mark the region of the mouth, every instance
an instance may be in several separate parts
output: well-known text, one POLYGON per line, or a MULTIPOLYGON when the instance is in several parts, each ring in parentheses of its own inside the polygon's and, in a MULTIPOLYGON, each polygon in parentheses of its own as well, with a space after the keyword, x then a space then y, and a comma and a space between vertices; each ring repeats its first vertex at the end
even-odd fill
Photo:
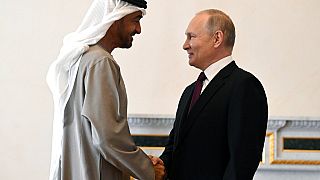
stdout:
POLYGON ((133 37, 131 35, 129 38, 128 36, 127 42, 131 44, 132 44, 133 41, 133 37))
POLYGON ((188 53, 188 58, 190 59, 193 55, 193 53, 189 52, 188 53))

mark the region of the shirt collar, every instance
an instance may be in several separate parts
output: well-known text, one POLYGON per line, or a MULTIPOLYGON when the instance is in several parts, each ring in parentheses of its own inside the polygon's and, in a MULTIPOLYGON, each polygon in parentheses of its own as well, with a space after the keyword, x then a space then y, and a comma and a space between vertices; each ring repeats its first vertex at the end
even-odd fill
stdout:
POLYGON ((218 74, 218 72, 226 66, 233 61, 233 60, 232 56, 228 56, 212 64, 204 70, 204 72, 209 82, 218 74))

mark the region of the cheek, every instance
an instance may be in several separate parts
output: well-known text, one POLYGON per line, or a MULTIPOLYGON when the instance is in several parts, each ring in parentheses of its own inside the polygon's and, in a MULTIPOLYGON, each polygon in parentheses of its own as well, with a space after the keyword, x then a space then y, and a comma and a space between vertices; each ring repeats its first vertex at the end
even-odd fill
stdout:
POLYGON ((194 50, 199 50, 199 45, 202 43, 198 42, 200 41, 195 38, 193 39, 191 39, 189 43, 191 48, 194 50))
POLYGON ((190 46, 193 50, 194 47, 194 43, 195 45, 194 40, 191 39, 188 43, 189 43, 190 46))
POLYGON ((194 42, 190 42, 190 46, 192 50, 194 53, 199 51, 199 48, 197 42, 193 41, 194 42))
POLYGON ((123 27, 122 33, 123 31, 123 36, 127 36, 130 35, 131 29, 130 27, 125 27, 124 29, 123 27))
POLYGON ((129 27, 128 25, 128 31, 131 33, 135 31, 136 27, 136 25, 132 23, 132 25, 131 23, 129 27))

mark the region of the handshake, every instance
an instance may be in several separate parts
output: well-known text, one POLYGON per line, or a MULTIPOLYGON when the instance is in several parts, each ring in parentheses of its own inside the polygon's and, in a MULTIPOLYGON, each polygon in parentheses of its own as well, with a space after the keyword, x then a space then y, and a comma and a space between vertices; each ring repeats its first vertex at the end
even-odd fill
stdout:
POLYGON ((148 155, 150 159, 151 160, 154 167, 155 173, 155 180, 163 180, 165 175, 165 169, 163 161, 158 157, 152 156, 153 155, 148 155))

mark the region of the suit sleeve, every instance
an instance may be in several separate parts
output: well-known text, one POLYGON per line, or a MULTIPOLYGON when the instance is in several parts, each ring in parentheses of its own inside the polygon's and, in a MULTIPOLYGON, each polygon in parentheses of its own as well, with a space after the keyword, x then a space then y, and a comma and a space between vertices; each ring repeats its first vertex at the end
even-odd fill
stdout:
POLYGON ((168 141, 165 147, 165 149, 161 156, 160 157, 163 161, 165 165, 166 173, 166 174, 169 178, 172 172, 170 172, 172 164, 173 161, 172 161, 175 143, 176 143, 175 140, 178 136, 179 131, 178 130, 177 128, 179 128, 181 123, 180 120, 183 115, 182 112, 183 114, 182 104, 183 104, 187 103, 185 102, 184 101, 189 98, 186 97, 187 91, 190 91, 190 86, 188 86, 184 91, 182 94, 179 102, 175 120, 173 127, 169 135, 168 141))
POLYGON ((238 82, 232 94, 228 111, 228 140, 230 160, 229 159, 223 180, 244 180, 253 179, 253 177, 261 159, 264 144, 267 122, 268 116, 267 99, 263 88, 259 81, 253 76, 250 77, 238 82))
POLYGON ((170 170, 172 159, 173 150, 174 144, 174 140, 175 128, 173 128, 170 133, 169 135, 168 142, 165 147, 165 149, 161 155, 160 157, 164 163, 167 176, 169 173, 170 175, 170 170))
POLYGON ((121 108, 122 97, 120 91, 124 91, 124 85, 122 88, 120 81, 121 77, 119 68, 111 59, 103 59, 96 64, 89 70, 87 72, 85 79, 85 86, 86 94, 83 105, 82 114, 84 116, 89 120, 91 124, 93 144, 104 158, 107 161, 122 171, 131 175, 139 179, 155 179, 154 170, 151 162, 145 153, 135 145, 129 131, 126 113, 126 104, 121 108))

